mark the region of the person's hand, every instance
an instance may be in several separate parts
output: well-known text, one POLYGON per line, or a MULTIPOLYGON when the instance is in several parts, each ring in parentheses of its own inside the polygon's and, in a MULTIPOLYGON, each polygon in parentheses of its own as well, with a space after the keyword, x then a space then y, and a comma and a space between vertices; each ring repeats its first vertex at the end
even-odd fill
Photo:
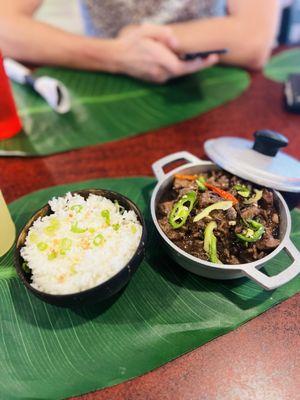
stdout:
POLYGON ((177 41, 170 27, 144 24, 146 25, 132 26, 123 30, 115 41, 115 54, 117 66, 116 71, 122 73, 141 79, 158 83, 163 83, 172 78, 192 73, 211 66, 219 61, 217 56, 213 55, 205 59, 198 59, 190 61, 183 61, 179 59, 177 52, 177 41))

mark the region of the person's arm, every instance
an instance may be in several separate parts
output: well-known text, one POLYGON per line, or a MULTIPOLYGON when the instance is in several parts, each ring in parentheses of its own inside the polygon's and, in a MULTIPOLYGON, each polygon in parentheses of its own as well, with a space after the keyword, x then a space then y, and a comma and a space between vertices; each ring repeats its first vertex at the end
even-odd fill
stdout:
POLYGON ((67 66, 71 66, 77 68, 85 68, 93 70, 102 70, 113 71, 116 67, 113 46, 110 40, 97 40, 66 32, 62 30, 41 22, 35 20, 31 17, 41 4, 43 0, 0 0, 0 48, 4 56, 12 57, 18 60, 35 64, 41 64, 67 66))
POLYGON ((278 0, 228 0, 228 15, 223 17, 218 17, 173 24, 169 25, 175 33, 179 43, 179 52, 186 53, 225 48, 229 50, 228 55, 221 57, 221 61, 246 67, 256 69, 262 68, 268 58, 273 45, 278 22, 279 10, 279 4, 278 0))
POLYGON ((212 58, 204 62, 197 60, 188 63, 180 61, 174 51, 177 45, 173 32, 169 27, 144 26, 136 34, 114 39, 96 39, 70 33, 33 19, 32 15, 41 4, 42 0, 0 0, 0 48, 3 55, 28 63, 52 65, 118 73, 124 73, 142 79, 158 82, 163 82, 173 77, 190 73, 209 66, 218 61, 212 58))

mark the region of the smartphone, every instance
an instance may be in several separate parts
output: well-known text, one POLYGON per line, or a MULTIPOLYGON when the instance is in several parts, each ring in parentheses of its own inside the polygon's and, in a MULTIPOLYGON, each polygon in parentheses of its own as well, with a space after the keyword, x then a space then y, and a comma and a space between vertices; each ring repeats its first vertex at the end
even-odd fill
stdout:
POLYGON ((216 49, 218 50, 213 50, 200 52, 194 53, 189 53, 185 54, 180 57, 182 61, 188 61, 193 60, 199 58, 206 58, 210 55, 213 54, 222 55, 228 53, 228 49, 216 49))
POLYGON ((285 83, 285 103, 287 110, 292 112, 299 113, 300 113, 300 74, 290 74, 288 77, 287 81, 285 83))

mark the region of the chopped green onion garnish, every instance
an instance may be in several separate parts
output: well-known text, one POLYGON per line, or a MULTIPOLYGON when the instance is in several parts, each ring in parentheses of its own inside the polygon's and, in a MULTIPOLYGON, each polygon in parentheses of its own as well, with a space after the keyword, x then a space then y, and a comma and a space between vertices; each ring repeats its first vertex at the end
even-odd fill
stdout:
POLYGON ((132 225, 131 227, 131 231, 134 235, 137 231, 137 229, 135 225, 132 225))
POLYGON ((33 243, 36 243, 38 240, 38 235, 36 233, 32 232, 31 232, 29 236, 29 241, 33 243))
POLYGON ((70 208, 73 212, 74 210, 76 213, 80 213, 83 208, 83 206, 81 205, 74 205, 70 208))
POLYGON ((118 231, 120 228, 120 224, 118 223, 114 224, 112 226, 115 231, 118 231))
POLYGON ((47 243, 43 242, 39 242, 37 245, 37 248, 41 251, 43 251, 47 249, 48 247, 47 243))
POLYGON ((107 225, 110 225, 110 214, 109 210, 105 209, 107 210, 103 210, 101 213, 101 216, 104 218, 107 225))
POLYGON ((101 233, 99 234, 94 238, 93 243, 94 245, 98 247, 99 246, 103 245, 105 241, 105 238, 104 237, 101 233))
POLYGON ((72 240, 68 238, 63 238, 60 243, 60 253, 61 255, 65 255, 67 251, 69 251, 71 248, 72 244, 72 240))
POLYGON ((55 259, 56 257, 57 259, 57 253, 54 251, 52 251, 48 256, 48 260, 50 260, 50 261, 55 259))
POLYGON ((78 222, 76 221, 73 225, 72 223, 71 230, 74 233, 83 233, 87 231, 87 229, 78 227, 78 222))
POLYGON ((49 220, 50 224, 46 227, 44 229, 44 233, 50 236, 54 235, 55 232, 59 229, 60 225, 60 223, 58 219, 54 218, 49 220))

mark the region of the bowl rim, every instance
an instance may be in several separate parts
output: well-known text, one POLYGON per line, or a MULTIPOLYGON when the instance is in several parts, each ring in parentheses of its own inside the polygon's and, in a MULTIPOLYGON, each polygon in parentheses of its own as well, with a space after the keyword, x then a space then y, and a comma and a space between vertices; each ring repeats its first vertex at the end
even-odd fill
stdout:
MULTIPOLYGON (((250 269, 261 267, 264 264, 273 258, 287 246, 291 230, 291 219, 288 207, 283 197, 277 190, 269 188, 276 196, 283 207, 286 217, 286 229, 282 237, 280 244, 271 252, 263 258, 253 262, 238 264, 218 264, 195 257, 181 249, 169 239, 160 226, 157 219, 156 212, 156 199, 159 191, 163 183, 176 173, 195 167, 209 168, 208 170, 214 169, 225 170, 216 164, 210 161, 199 160, 199 162, 190 162, 187 164, 182 165, 166 173, 162 179, 158 181, 152 193, 150 206, 152 219, 158 232, 167 245, 168 245, 181 256, 189 260, 198 264, 202 267, 209 267, 213 270, 219 270, 231 272, 233 271, 237 272, 238 270, 243 271, 250 269)), ((280 216, 282 215, 282 210, 280 216)))
POLYGON ((65 194, 57 197, 64 197, 67 193, 76 194, 85 192, 90 194, 94 191, 98 191, 107 192, 113 195, 116 195, 123 198, 126 202, 132 206, 134 211, 138 211, 137 216, 142 226, 142 234, 136 250, 128 262, 115 274, 103 282, 97 285, 82 291, 65 294, 53 294, 41 291, 35 288, 29 283, 25 277, 25 272, 20 264, 20 259, 23 259, 20 253, 20 249, 22 246, 18 245, 22 231, 27 230, 26 237, 29 229, 35 221, 39 212, 44 209, 50 207, 48 202, 34 212, 20 230, 16 240, 16 246, 14 252, 14 265, 18 275, 26 287, 39 297, 46 297, 50 300, 70 300, 75 297, 85 297, 107 284, 110 280, 115 279, 122 275, 122 274, 140 253, 143 249, 146 241, 147 233, 145 221, 142 213, 138 206, 130 199, 126 196, 118 192, 112 190, 99 188, 90 188, 88 189, 82 189, 66 192, 65 194), (31 224, 28 223, 32 220, 31 224))

